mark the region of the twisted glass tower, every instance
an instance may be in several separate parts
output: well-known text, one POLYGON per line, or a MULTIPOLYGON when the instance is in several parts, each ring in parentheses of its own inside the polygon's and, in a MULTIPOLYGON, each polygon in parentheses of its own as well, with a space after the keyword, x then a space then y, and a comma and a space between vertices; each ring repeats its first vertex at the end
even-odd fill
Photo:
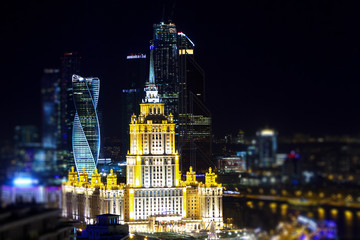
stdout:
POLYGON ((97 78, 84 78, 77 75, 72 75, 73 96, 75 108, 76 109, 73 126, 73 137, 72 142, 74 159, 77 170, 79 173, 84 167, 86 173, 91 174, 93 173, 96 167, 99 154, 100 142, 100 132, 97 111, 97 107, 98 101, 100 80, 97 78))

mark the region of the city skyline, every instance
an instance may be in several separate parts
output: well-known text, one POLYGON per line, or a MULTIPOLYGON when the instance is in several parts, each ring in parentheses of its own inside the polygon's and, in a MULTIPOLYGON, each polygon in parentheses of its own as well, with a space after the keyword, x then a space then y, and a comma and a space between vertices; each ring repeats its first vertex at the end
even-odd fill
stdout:
POLYGON ((4 167, 0 169, 1 210, 8 216, 1 221, 0 235, 7 239, 51 237, 62 234, 66 238, 80 238, 122 235, 136 239, 159 238, 199 239, 246 238, 253 239, 292 238, 360 239, 360 118, 358 101, 360 52, 360 8, 352 3, 331 1, 231 1, 219 2, 162 0, 129 2, 106 2, 65 0, 60 2, 10 2, 3 5, 0 24, 3 28, 2 49, 2 90, 1 98, 3 115, 0 126, 0 157, 4 167), (57 221, 45 218, 29 222, 51 208, 59 208, 57 221), (50 221, 57 228, 48 228, 50 221))
MULTIPOLYGON (((241 129, 250 135, 254 135, 256 130, 267 125, 282 134, 300 132, 326 134, 358 134, 360 130, 360 117, 357 111, 356 95, 359 84, 355 81, 358 75, 356 68, 359 52, 357 44, 360 34, 356 27, 359 19, 351 5, 312 3, 295 3, 278 5, 262 2, 258 4, 252 3, 242 3, 219 6, 218 13, 215 6, 209 5, 205 7, 208 11, 201 11, 202 5, 198 3, 189 8, 176 3, 172 19, 179 32, 184 31, 195 43, 197 61, 203 67, 206 74, 206 103, 213 114, 213 126, 215 134, 223 134, 241 129), (236 117, 227 118, 226 113, 231 111, 235 105, 238 110, 234 113, 236 117)), ((32 9, 28 4, 7 6, 9 14, 5 14, 5 30, 8 34, 3 41, 8 48, 4 50, 7 67, 4 71, 6 93, 2 95, 2 102, 9 103, 5 105, 4 111, 11 114, 2 122, 3 139, 12 139, 15 125, 30 124, 41 125, 41 99, 40 86, 43 68, 60 67, 60 58, 66 51, 77 50, 82 57, 83 76, 97 76, 103 80, 103 97, 99 107, 104 109, 104 134, 119 136, 121 131, 116 130, 120 116, 115 112, 120 112, 121 102, 116 92, 124 86, 126 81, 121 75, 127 54, 141 52, 148 55, 148 48, 152 35, 152 25, 168 19, 162 19, 162 2, 144 3, 144 8, 137 8, 130 3, 119 10, 122 14, 107 14, 114 12, 117 5, 100 5, 96 12, 93 2, 83 6, 75 3, 71 5, 35 5, 32 9), (77 32, 81 35, 88 36, 99 34, 101 38, 87 37, 86 41, 72 38, 77 32), (90 13, 97 13, 99 17, 85 21, 81 18, 90 13), (49 17, 47 22, 41 21, 49 17)))

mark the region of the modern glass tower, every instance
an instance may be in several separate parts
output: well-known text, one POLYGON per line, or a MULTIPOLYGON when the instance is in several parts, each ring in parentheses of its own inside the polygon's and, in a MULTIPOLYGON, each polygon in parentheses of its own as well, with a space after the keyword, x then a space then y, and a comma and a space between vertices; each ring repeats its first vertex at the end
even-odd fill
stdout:
POLYGON ((154 75, 156 84, 158 88, 159 94, 160 97, 165 104, 165 112, 167 115, 171 113, 175 115, 175 123, 178 119, 178 108, 179 86, 178 65, 178 61, 177 32, 175 24, 172 23, 166 24, 162 22, 159 24, 153 24, 153 38, 150 42, 150 49, 153 50, 154 58, 154 75))
POLYGON ((76 167, 79 172, 84 168, 86 173, 91 174, 93 173, 96 166, 99 155, 100 141, 100 132, 97 109, 99 92, 100 80, 97 78, 84 78, 77 75, 72 75, 72 83, 74 104, 76 112, 75 113, 73 128, 73 140, 72 138, 73 153, 76 167))
POLYGON ((182 169, 188 169, 191 165, 197 170, 204 170, 210 165, 215 166, 212 160, 212 150, 211 146, 212 142, 211 117, 211 113, 205 104, 205 72, 197 62, 194 57, 194 52, 195 44, 183 33, 178 31, 179 69, 179 80, 180 84, 179 99, 179 147, 181 150, 182 169))

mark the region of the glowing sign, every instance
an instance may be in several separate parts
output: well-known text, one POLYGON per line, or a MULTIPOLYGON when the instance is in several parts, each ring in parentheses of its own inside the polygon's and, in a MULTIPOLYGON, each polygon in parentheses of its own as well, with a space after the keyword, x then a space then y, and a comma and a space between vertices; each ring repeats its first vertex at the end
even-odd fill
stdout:
POLYGON ((142 59, 146 58, 146 54, 139 54, 137 55, 130 55, 125 58, 129 59, 142 59))

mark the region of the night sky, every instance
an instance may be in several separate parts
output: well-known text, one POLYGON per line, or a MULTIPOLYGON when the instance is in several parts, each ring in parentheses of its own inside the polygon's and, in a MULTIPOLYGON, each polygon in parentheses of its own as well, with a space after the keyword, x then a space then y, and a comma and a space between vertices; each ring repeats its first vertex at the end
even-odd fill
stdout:
POLYGON ((359 6, 353 1, 253 1, 186 1, 74 1, 47 1, 42 3, 27 1, 2 4, 0 12, 2 34, 0 38, 1 54, 1 139, 12 139, 14 126, 18 124, 33 124, 41 126, 41 105, 40 84, 43 68, 60 66, 60 58, 65 51, 78 51, 83 58, 81 71, 83 76, 95 76, 101 79, 99 107, 103 112, 102 134, 109 136, 119 135, 121 101, 120 90, 127 85, 123 76, 126 56, 131 53, 148 53, 149 42, 152 37, 152 24, 171 18, 178 30, 184 32, 195 44, 195 57, 206 73, 206 102, 213 115, 213 129, 215 134, 235 133, 240 128, 251 136, 257 129, 267 125, 278 130, 280 135, 288 135, 299 132, 314 134, 360 134, 360 49, 360 21, 359 6))

